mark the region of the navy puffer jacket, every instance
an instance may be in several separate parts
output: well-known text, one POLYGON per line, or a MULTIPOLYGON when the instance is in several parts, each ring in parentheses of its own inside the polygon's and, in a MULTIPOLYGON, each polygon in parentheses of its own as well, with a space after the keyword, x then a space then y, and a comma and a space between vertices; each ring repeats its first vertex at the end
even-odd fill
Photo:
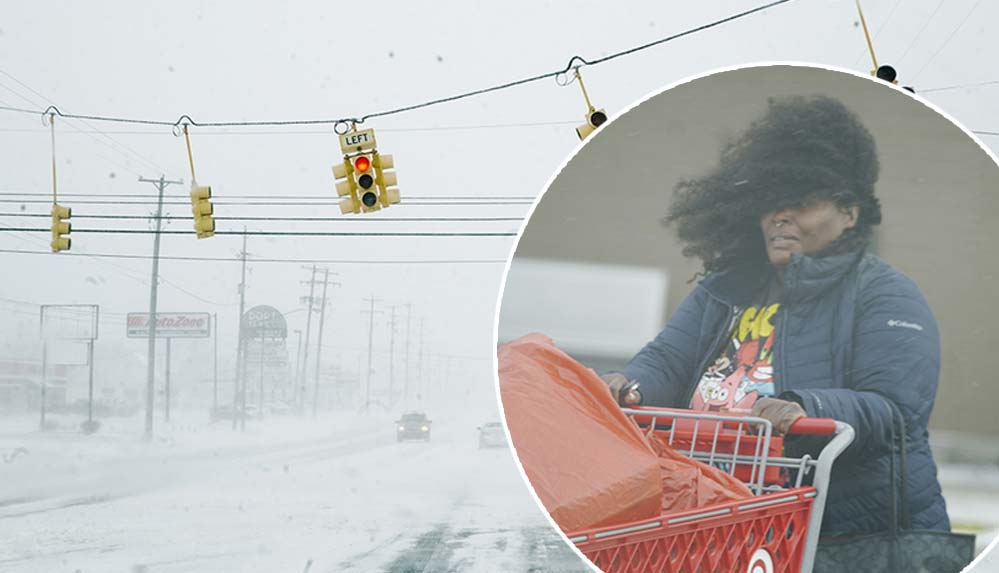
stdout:
MULTIPOLYGON (((940 365, 940 345, 937 324, 926 301, 912 280, 875 256, 859 252, 816 259, 795 253, 785 271, 782 301, 774 320, 776 331, 773 359, 777 397, 799 401, 810 416, 828 417, 849 423, 856 431, 856 439, 834 464, 822 529, 823 535, 879 531, 889 528, 892 490, 889 477, 892 406, 902 413, 906 425, 908 507, 913 529, 950 530, 949 522, 928 443, 927 426, 937 390, 940 365)), ((681 304, 662 332, 633 358, 622 373, 630 379, 640 381, 644 405, 687 408, 703 370, 721 353, 731 318, 749 303, 760 283, 733 272, 710 274, 681 304)), ((787 448, 817 452, 814 438, 789 439, 787 448)))

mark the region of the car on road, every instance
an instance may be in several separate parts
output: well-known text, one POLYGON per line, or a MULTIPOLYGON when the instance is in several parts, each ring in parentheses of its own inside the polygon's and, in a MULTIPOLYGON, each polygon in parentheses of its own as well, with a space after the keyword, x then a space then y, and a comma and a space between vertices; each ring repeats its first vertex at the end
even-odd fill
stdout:
POLYGON ((478 427, 479 433, 479 448, 494 447, 507 447, 508 443, 506 435, 502 424, 498 422, 490 422, 478 427))
POLYGON ((430 441, 431 420, 428 419, 424 412, 405 412, 396 422, 397 434, 397 441, 412 440, 419 440, 430 441))

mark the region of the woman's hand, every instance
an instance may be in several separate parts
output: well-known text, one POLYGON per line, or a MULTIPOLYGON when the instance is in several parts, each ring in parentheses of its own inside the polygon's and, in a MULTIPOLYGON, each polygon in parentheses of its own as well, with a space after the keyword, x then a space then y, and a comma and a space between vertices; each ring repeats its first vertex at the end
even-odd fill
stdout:
POLYGON ((613 397, 618 404, 625 407, 634 406, 640 404, 642 399, 641 394, 637 388, 637 384, 633 381, 628 380, 625 376, 619 373, 611 373, 600 377, 607 383, 613 397), (621 394, 622 390, 630 386, 630 387, 623 396, 621 394))
POLYGON ((772 423, 775 429, 778 434, 786 434, 790 426, 799 418, 807 415, 802 406, 795 402, 771 398, 761 397, 754 403, 750 412, 751 416, 767 419, 772 423))

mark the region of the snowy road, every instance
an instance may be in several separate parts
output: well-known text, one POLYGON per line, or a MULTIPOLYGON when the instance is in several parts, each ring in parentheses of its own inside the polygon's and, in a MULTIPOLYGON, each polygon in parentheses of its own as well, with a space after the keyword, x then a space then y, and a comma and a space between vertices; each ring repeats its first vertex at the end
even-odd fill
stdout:
POLYGON ((286 422, 284 427, 254 427, 255 434, 241 435, 220 429, 175 431, 162 442, 147 444, 110 435, 86 438, 70 434, 62 438, 34 433, 0 435, 0 453, 23 447, 30 451, 0 469, 0 571, 51 572, 112 572, 284 571, 293 572, 528 571, 581 572, 590 570, 553 533, 528 495, 507 449, 478 450, 473 419, 435 419, 432 442, 396 442, 391 416, 338 420, 336 424, 286 422))

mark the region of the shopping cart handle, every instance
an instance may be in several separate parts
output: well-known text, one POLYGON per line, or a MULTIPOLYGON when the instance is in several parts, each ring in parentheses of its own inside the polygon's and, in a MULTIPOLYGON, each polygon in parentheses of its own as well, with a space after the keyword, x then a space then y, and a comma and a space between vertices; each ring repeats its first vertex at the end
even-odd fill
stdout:
POLYGON ((836 420, 829 418, 800 417, 790 425, 787 434, 814 435, 830 435, 836 433, 836 420))

